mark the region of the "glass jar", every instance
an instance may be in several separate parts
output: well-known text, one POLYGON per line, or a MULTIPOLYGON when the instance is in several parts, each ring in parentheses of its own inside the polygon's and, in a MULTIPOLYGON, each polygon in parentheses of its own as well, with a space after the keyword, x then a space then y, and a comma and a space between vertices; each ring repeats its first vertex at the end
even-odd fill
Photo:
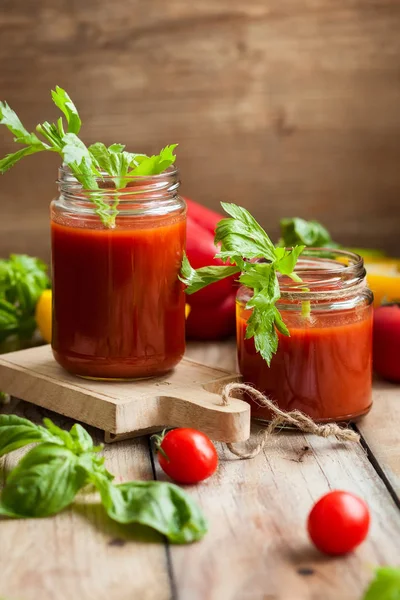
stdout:
MULTIPOLYGON (((253 338, 245 339, 246 323, 252 311, 244 307, 252 292, 246 287, 239 288, 237 296, 237 339, 239 368, 245 383, 249 383, 275 401, 280 408, 286 411, 298 409, 318 422, 355 420, 370 411, 372 399, 372 306, 373 296, 366 284, 364 263, 360 256, 347 251, 310 248, 304 251, 297 264, 295 271, 302 279, 303 283, 296 283, 286 276, 279 276, 281 297, 276 305, 290 333, 290 338, 278 333, 279 342, 277 352, 272 358, 270 367, 256 351, 253 338)), ((271 413, 248 399, 252 406, 252 416, 261 420, 270 420, 271 413)))
POLYGON ((162 174, 148 177, 129 177, 125 189, 116 189, 112 178, 108 176, 98 180, 99 190, 85 191, 67 169, 61 168, 59 172, 59 197, 51 203, 52 260, 53 284, 53 321, 52 348, 55 359, 64 368, 74 374, 90 378, 111 379, 141 378, 157 376, 170 370, 181 360, 185 350, 185 296, 183 286, 178 279, 186 238, 186 204, 178 194, 179 183, 178 170, 171 168, 162 174))

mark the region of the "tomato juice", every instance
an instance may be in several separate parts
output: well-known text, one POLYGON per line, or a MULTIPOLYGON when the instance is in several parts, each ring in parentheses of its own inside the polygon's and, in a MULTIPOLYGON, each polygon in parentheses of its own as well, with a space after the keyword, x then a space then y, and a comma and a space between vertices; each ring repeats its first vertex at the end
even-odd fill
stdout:
MULTIPOLYGON (((256 351, 253 338, 245 339, 246 323, 251 313, 238 303, 237 308, 237 338, 239 367, 245 383, 250 383, 278 404, 280 408, 286 411, 297 409, 307 414, 317 421, 344 421, 356 418, 368 412, 371 404, 372 356, 372 307, 368 306, 339 313, 330 314, 314 312, 310 321, 303 319, 303 324, 300 323, 300 317, 285 311, 282 316, 290 332, 290 338, 278 333, 279 341, 277 353, 273 356, 270 367, 256 351)), ((251 401, 252 407, 252 415, 257 418, 268 420, 272 417, 270 412, 251 401)))
POLYGON ((116 221, 116 227, 112 229, 105 228, 98 217, 66 216, 61 213, 52 215, 53 319, 53 352, 57 362, 66 369, 78 375, 97 378, 137 378, 153 376, 167 372, 179 362, 185 350, 185 296, 183 286, 178 278, 185 243, 186 229, 185 211, 181 211, 171 215, 119 216, 116 221))

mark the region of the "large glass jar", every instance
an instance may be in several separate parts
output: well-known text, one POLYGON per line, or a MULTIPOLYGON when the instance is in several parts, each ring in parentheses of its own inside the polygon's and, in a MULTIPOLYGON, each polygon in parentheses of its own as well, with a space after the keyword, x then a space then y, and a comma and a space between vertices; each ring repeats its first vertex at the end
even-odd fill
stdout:
POLYGON ((157 376, 173 368, 182 358, 185 348, 185 296, 183 286, 178 278, 185 243, 186 229, 186 205, 178 193, 179 182, 178 171, 172 168, 159 175, 144 177, 130 177, 125 189, 116 189, 111 177, 106 176, 98 181, 99 189, 92 192, 84 190, 68 170, 62 168, 59 173, 59 196, 51 204, 52 261, 53 285, 53 326, 52 345, 54 357, 62 367, 74 374, 91 378, 112 379, 139 378, 157 376), (99 214, 100 202, 103 207, 99 214))
MULTIPOLYGON (((372 378, 372 294, 366 285, 363 258, 347 251, 320 249, 307 249, 297 262, 296 271, 304 283, 296 283, 286 276, 279 276, 281 296, 277 306, 290 333, 290 338, 278 333, 279 341, 277 353, 273 356, 270 367, 256 350, 252 338, 245 339, 246 323, 252 311, 244 308, 251 295, 250 290, 242 286, 237 293, 237 339, 239 368, 245 382, 253 385, 277 403, 280 408, 287 411, 298 409, 319 422, 354 420, 367 413, 371 408, 372 378)), ((252 404, 252 416, 258 419, 268 420, 272 417, 268 410, 257 405, 249 399, 252 404)))

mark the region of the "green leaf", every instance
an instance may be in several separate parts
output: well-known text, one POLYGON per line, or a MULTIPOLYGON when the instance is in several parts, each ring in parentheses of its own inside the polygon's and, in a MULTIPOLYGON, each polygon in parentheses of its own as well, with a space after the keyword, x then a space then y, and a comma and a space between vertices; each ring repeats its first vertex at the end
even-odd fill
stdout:
POLYGON ((238 266, 212 266, 200 268, 196 270, 192 268, 185 252, 184 254, 179 279, 187 286, 185 291, 188 295, 192 294, 213 283, 231 276, 241 271, 238 266))
POLYGON ((98 168, 112 177, 117 189, 121 189, 125 187, 131 175, 136 173, 130 172, 128 176, 128 171, 138 165, 138 159, 146 155, 133 154, 123 150, 124 146, 120 144, 113 144, 108 148, 102 143, 98 142, 89 146, 89 152, 97 164, 98 168))
POLYGON ((48 430, 35 424, 28 420, 14 415, 0 415, 0 457, 26 445, 37 442, 57 442, 48 430))
POLYGON ((50 147, 45 148, 61 153, 63 145, 63 141, 64 135, 55 124, 50 123, 47 121, 43 123, 36 126, 36 130, 44 136, 50 144, 50 147))
POLYGON ((81 120, 79 116, 78 112, 74 104, 69 96, 66 91, 58 86, 56 86, 56 90, 51 91, 52 98, 57 107, 63 112, 66 118, 68 125, 68 132, 71 133, 78 134, 80 130, 81 126, 81 120))
POLYGON ((15 136, 14 141, 18 143, 35 146, 42 147, 41 149, 46 149, 45 145, 40 140, 35 133, 29 133, 23 125, 16 113, 10 108, 6 102, 0 102, 0 123, 6 126, 15 136))
POLYGON ((15 334, 22 340, 29 339, 36 328, 34 313, 37 302, 44 289, 48 288, 50 283, 47 273, 47 267, 41 260, 25 255, 11 255, 9 259, 0 259, 0 341, 4 341, 8 335, 15 334))
MULTIPOLYGON (((116 143, 114 143, 108 147, 109 152, 119 153, 121 152, 125 149, 125 145, 116 143)), ((90 146, 89 150, 91 148, 90 146)), ((143 156, 145 156, 144 154, 143 156)))
POLYGON ((0 299, 0 336, 3 340, 7 336, 13 333, 17 333, 19 329, 20 319, 17 309, 15 306, 4 299, 0 299))
POLYGON ((171 483, 153 481, 125 483, 117 486, 98 474, 93 480, 100 493, 103 504, 109 516, 114 520, 122 524, 138 523, 152 528, 166 536, 170 542, 179 544, 188 543, 201 539, 207 531, 207 524, 199 507, 182 489, 171 483))
POLYGON ((275 250, 277 258, 275 265, 276 270, 285 275, 289 276, 293 274, 296 264, 300 255, 305 248, 304 244, 299 246, 296 246, 289 250, 282 248, 276 248, 275 250))
MULTIPOLYGON (((48 288, 50 283, 47 273, 47 265, 39 259, 25 255, 21 255, 11 254, 8 264, 8 280, 6 284, 8 288, 5 293, 7 299, 13 303, 17 303, 19 308, 25 313, 32 314, 39 298, 44 290, 48 288)), ((0 290, 6 278, 0 276, 0 290)))
POLYGON ((374 579, 365 593, 363 600, 400 600, 400 568, 384 567, 376 569, 376 574, 374 579))
POLYGON ((74 451, 74 442, 69 432, 57 426, 52 420, 48 418, 44 418, 43 422, 47 430, 53 436, 58 439, 60 443, 70 450, 74 451))
POLYGON ((210 266, 195 270, 191 266, 185 255, 183 259, 180 279, 187 285, 186 293, 191 294, 224 277, 240 272, 239 282, 252 290, 253 294, 245 306, 252 311, 247 323, 246 338, 254 337, 255 348, 269 364, 278 346, 278 331, 283 335, 291 335, 275 305, 280 297, 280 291, 277 273, 286 275, 296 281, 302 281, 294 271, 297 261, 304 248, 304 244, 288 249, 275 247, 264 230, 247 210, 234 204, 221 203, 223 208, 232 218, 224 219, 217 224, 215 242, 221 244, 221 251, 215 256, 234 263, 235 267, 210 266))
POLYGON ((32 146, 28 146, 21 149, 14 153, 8 154, 4 158, 0 160, 0 173, 3 174, 16 164, 19 160, 29 155, 46 150, 45 146, 34 145, 32 146))
POLYGON ((246 335, 247 339, 254 337, 255 350, 260 353, 269 366, 271 362, 273 354, 276 353, 278 346, 278 336, 275 327, 276 309, 273 304, 266 304, 261 308, 257 306, 254 308, 247 322, 246 335))
POLYGON ((56 89, 51 92, 53 101, 66 117, 68 126, 65 134, 62 116, 58 119, 57 124, 46 121, 36 126, 36 131, 44 137, 48 143, 42 142, 36 134, 28 132, 14 111, 4 102, 0 102, 0 124, 4 124, 16 136, 15 141, 26 145, 26 147, 0 160, 0 173, 4 173, 25 156, 44 150, 56 152, 62 156, 65 164, 85 189, 91 192, 88 197, 96 206, 96 212, 105 226, 114 228, 118 204, 118 196, 111 204, 106 202, 101 192, 95 190, 99 190, 98 179, 103 171, 111 176, 117 189, 125 188, 131 176, 148 176, 160 174, 175 162, 176 158, 174 151, 177 144, 170 145, 161 150, 160 154, 149 157, 144 154, 136 154, 125 151, 123 144, 113 144, 107 149, 103 143, 92 144, 90 152, 81 139, 77 137, 81 127, 81 120, 74 104, 65 90, 56 85, 56 89))
POLYGON ((9 474, 0 499, 0 513, 7 516, 22 517, 45 517, 58 513, 71 503, 80 489, 87 483, 88 479, 85 461, 66 448, 55 444, 47 443, 42 443, 31 450, 23 457, 15 469, 9 474))
POLYGON ((135 167, 131 173, 131 175, 139 176, 147 176, 160 174, 173 164, 175 163, 176 158, 174 151, 178 144, 171 144, 162 149, 159 155, 154 155, 150 157, 145 156, 138 159, 139 165, 135 167))
POLYGON ((93 450, 93 441, 91 435, 79 424, 74 424, 70 431, 70 436, 74 444, 74 448, 75 452, 85 452, 93 450))
POLYGON ((334 248, 339 246, 332 239, 327 229, 320 223, 314 220, 307 221, 297 217, 295 218, 285 218, 280 221, 281 233, 281 238, 279 242, 280 246, 292 247, 298 245, 302 245, 310 247, 329 247, 334 248))
MULTIPOLYGON (((280 292, 274 263, 245 263, 239 282, 253 290, 255 296, 262 291, 268 304, 274 302, 280 298, 280 292)), ((250 306, 252 306, 255 301, 254 297, 252 298, 250 306)))
POLYGON ((267 234, 247 210, 242 207, 233 204, 221 203, 222 208, 233 218, 222 219, 216 226, 215 244, 221 243, 221 251, 216 255, 224 260, 231 259, 231 261, 240 266, 244 259, 263 258, 271 261, 275 261, 275 248, 267 234))

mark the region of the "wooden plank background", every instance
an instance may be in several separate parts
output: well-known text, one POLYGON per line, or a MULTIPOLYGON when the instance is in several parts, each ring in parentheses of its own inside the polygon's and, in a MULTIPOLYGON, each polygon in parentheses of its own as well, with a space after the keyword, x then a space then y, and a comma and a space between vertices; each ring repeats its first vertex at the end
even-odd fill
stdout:
MULTIPOLYGON (((203 0, 197 3, 186 0, 84 0, 2 0, 0 7, 0 96, 16 109, 29 127, 57 115, 50 104, 49 89, 57 84, 66 87, 80 109, 85 126, 83 132, 86 141, 126 142, 130 149, 151 152, 167 143, 178 142, 184 193, 216 209, 220 200, 239 202, 253 211, 273 235, 277 235, 279 217, 295 215, 323 220, 341 242, 356 245, 373 245, 400 255, 399 226, 400 166, 400 0, 246 0, 203 0)), ((58 156, 33 156, 0 180, 0 256, 10 251, 29 252, 49 258, 48 204, 54 194, 58 156)), ((14 149, 10 134, 1 130, 0 156, 14 149)))

